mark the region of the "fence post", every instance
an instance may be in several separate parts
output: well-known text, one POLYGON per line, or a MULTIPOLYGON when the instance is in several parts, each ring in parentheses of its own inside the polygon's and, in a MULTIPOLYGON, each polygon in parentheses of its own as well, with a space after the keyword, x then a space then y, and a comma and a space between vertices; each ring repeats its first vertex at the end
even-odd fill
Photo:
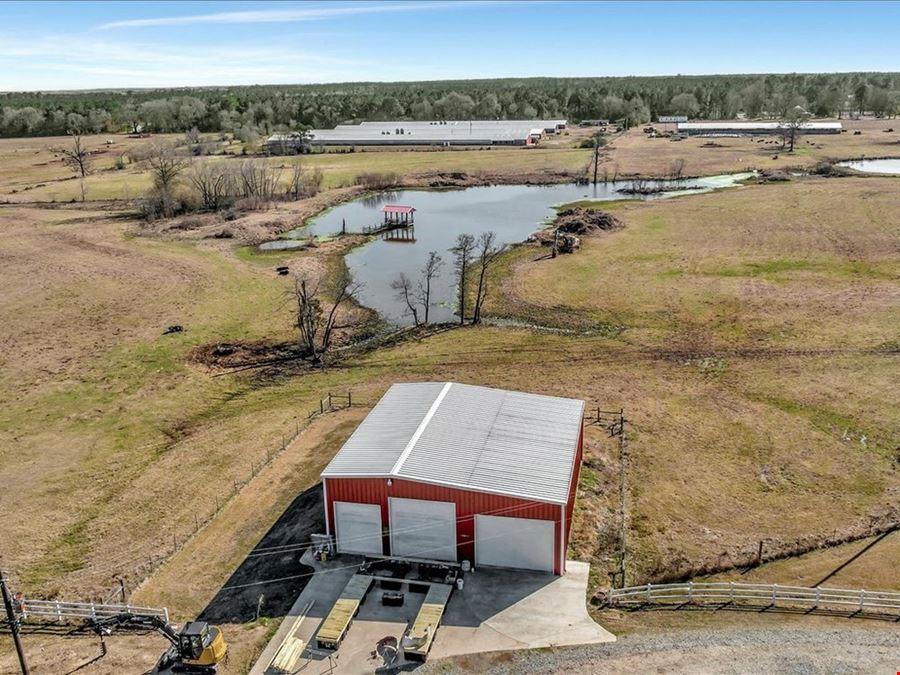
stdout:
POLYGON ((57 620, 61 623, 63 619, 59 601, 56 601, 56 605, 57 620))
POLYGON ((735 594, 734 583, 732 580, 730 583, 730 602, 733 603, 735 599, 735 594))
POLYGON ((820 600, 820 593, 821 589, 817 586, 815 590, 816 590, 815 599, 815 606, 813 607, 818 607, 820 600))
POLYGON ((773 584, 772 591, 772 596, 771 601, 774 606, 775 602, 776 604, 778 584, 773 584))
POLYGON ((646 587, 646 601, 649 603, 651 600, 651 588, 652 584, 648 583, 646 587))
POLYGON ((352 392, 348 390, 348 396, 347 394, 348 402, 348 407, 352 407, 352 392))
POLYGON ((320 399, 320 414, 323 414, 324 412, 324 399, 320 399))
POLYGON ((862 611, 864 607, 865 595, 866 591, 861 589, 860 592, 859 610, 862 611))
POLYGON ((692 604, 693 598, 693 581, 690 581, 688 585, 688 602, 692 604))

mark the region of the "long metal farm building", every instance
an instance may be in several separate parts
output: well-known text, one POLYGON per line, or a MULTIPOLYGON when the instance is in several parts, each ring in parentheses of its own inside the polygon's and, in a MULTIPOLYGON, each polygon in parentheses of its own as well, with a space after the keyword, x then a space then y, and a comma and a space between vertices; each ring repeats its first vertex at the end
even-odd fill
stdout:
MULTIPOLYGON (((678 132, 685 133, 689 135, 711 136, 773 135, 781 133, 784 125, 780 122, 744 122, 721 121, 717 122, 678 122, 677 127, 678 132)), ((842 130, 842 122, 806 122, 800 128, 803 134, 839 134, 842 130)))
POLYGON ((480 565, 536 570, 559 575, 563 573, 583 449, 583 401, 454 383, 393 384, 322 473, 327 532, 335 538, 337 550, 344 553, 459 562, 465 560, 480 565))
POLYGON ((333 129, 314 129, 308 133, 308 143, 313 146, 368 145, 387 145, 404 146, 427 145, 449 146, 498 145, 534 145, 549 134, 554 134, 566 128, 566 120, 469 120, 465 121, 393 121, 338 125, 333 129))

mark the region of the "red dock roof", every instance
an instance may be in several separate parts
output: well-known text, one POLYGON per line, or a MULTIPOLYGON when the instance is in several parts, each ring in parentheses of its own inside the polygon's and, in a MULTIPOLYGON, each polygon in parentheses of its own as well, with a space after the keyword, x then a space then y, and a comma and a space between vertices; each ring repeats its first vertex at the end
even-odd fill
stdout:
POLYGON ((386 213, 394 213, 409 214, 414 212, 417 210, 415 208, 410 206, 396 205, 385 205, 382 210, 386 213))

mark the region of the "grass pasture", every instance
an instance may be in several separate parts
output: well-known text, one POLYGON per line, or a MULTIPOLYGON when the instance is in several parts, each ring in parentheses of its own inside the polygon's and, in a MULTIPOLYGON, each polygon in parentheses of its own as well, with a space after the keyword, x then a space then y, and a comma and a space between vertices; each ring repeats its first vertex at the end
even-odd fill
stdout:
MULTIPOLYGON (((223 241, 170 241, 135 235, 135 222, 101 204, 0 204, 0 257, 4 265, 0 315, 0 399, 0 483, 0 507, 7 515, 0 536, 0 563, 32 594, 108 594, 119 572, 135 583, 146 575, 146 559, 179 550, 147 578, 134 598, 170 605, 178 621, 199 613, 294 496, 315 482, 318 472, 365 412, 362 408, 306 422, 320 395, 352 389, 355 401, 371 405, 393 381, 451 380, 585 398, 590 406, 625 407, 629 424, 630 582, 705 563, 737 560, 765 537, 773 548, 843 530, 897 506, 899 422, 896 406, 900 312, 900 194, 896 178, 800 179, 646 203, 616 203, 625 229, 584 239, 577 254, 536 261, 543 252, 526 245, 507 254, 489 308, 491 315, 577 329, 572 333, 489 326, 454 330, 367 354, 325 371, 262 380, 247 374, 215 376, 190 358, 195 346, 235 340, 285 340, 292 335, 283 279, 273 273, 275 263, 326 269, 337 261, 329 248, 262 258, 223 241), (185 545, 196 515, 205 516, 298 426, 306 429, 185 545), (172 323, 184 325, 184 333, 161 334, 172 323)), ((571 555, 593 560, 596 583, 605 583, 616 521, 617 456, 603 429, 588 426, 585 468, 577 505, 571 555)), ((533 157, 576 167, 588 151, 365 152, 320 158, 335 185, 362 170, 455 170, 532 169, 533 157)), ((41 166, 41 140, 0 144, 10 162, 0 172, 0 192, 66 175, 60 166, 41 166)), ((762 567, 750 578, 811 579, 864 546, 860 543, 762 567)), ((843 584, 879 587, 891 581, 896 535, 835 578, 843 584)), ((124 672, 125 664, 150 661, 164 646, 152 636, 111 642, 111 655, 95 672, 124 672)), ((269 628, 233 624, 235 651, 226 673, 240 673, 269 628)), ((89 640, 65 651, 71 669, 90 657, 97 647, 89 640)), ((48 655, 61 643, 47 641, 43 672, 56 672, 48 655)), ((10 670, 13 656, 0 653, 0 671, 10 670)))
MULTIPOLYGON (((436 149, 396 150, 372 149, 356 152, 331 152, 292 157, 270 157, 266 161, 286 169, 284 180, 290 167, 299 160, 311 168, 323 170, 325 189, 353 185, 357 176, 366 173, 393 173, 404 178, 436 172, 500 175, 566 171, 578 172, 590 161, 591 151, 574 148, 560 139, 555 146, 534 148, 436 149)), ((52 150, 72 142, 67 138, 35 138, 31 139, 0 139, 0 201, 16 202, 68 202, 81 200, 81 183, 52 150)), ((87 201, 133 199, 144 195, 151 186, 149 171, 143 162, 129 162, 130 153, 139 152, 141 147, 156 138, 171 142, 183 140, 179 135, 166 135, 150 139, 132 139, 122 135, 84 136, 86 146, 93 154, 93 172, 83 180, 87 201), (124 168, 116 170, 116 159, 124 158, 124 168)), ((196 162, 239 161, 240 145, 234 144, 227 149, 228 156, 215 155, 195 158, 196 162)))
MULTIPOLYGON (((683 175, 699 176, 741 172, 754 169, 783 170, 794 168, 808 168, 823 160, 830 161, 864 157, 900 157, 900 128, 896 120, 880 119, 846 120, 841 122, 847 131, 838 135, 808 135, 799 137, 793 154, 782 151, 779 140, 773 137, 747 138, 736 137, 712 138, 691 137, 677 142, 662 138, 651 139, 637 126, 611 142, 600 168, 601 175, 604 170, 611 176, 615 173, 621 175, 668 176, 675 160, 684 160, 683 175), (884 130, 895 128, 890 134, 884 130)), ((674 130, 675 126, 662 124, 657 128, 674 130)))
MULTIPOLYGON (((754 536, 788 544, 814 532, 838 531, 870 512, 896 505, 898 424, 893 381, 898 377, 898 328, 900 324, 900 266, 896 259, 900 237, 895 215, 900 207, 893 179, 812 179, 789 183, 751 186, 669 201, 626 204, 615 213, 626 222, 625 230, 585 240, 577 255, 535 261, 537 251, 529 246, 513 253, 502 297, 496 299, 492 311, 545 323, 570 315, 578 328, 619 326, 618 336, 595 348, 597 363, 590 376, 617 381, 621 402, 631 413, 635 431, 630 446, 635 472, 632 487, 633 563, 646 571, 667 571, 702 559, 723 562, 749 551, 754 536), (610 354, 619 354, 620 363, 610 364, 610 354)), ((581 382, 576 387, 600 401, 611 400, 595 383, 581 382)))

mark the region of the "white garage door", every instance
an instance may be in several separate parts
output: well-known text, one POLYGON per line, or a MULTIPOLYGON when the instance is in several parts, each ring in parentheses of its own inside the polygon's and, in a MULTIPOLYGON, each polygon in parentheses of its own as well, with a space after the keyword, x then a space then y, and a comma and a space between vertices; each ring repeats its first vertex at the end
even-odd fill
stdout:
POLYGON ((454 503, 398 498, 390 498, 391 551, 393 556, 452 561, 457 561, 456 520, 456 508, 454 503))
POLYGON ((475 519, 475 566, 485 565, 553 572, 554 564, 554 547, 555 531, 554 522, 545 520, 477 515, 475 519))
POLYGON ((382 536, 381 507, 378 505, 351 503, 336 501, 334 505, 335 511, 336 535, 337 551, 349 553, 383 555, 382 536))

